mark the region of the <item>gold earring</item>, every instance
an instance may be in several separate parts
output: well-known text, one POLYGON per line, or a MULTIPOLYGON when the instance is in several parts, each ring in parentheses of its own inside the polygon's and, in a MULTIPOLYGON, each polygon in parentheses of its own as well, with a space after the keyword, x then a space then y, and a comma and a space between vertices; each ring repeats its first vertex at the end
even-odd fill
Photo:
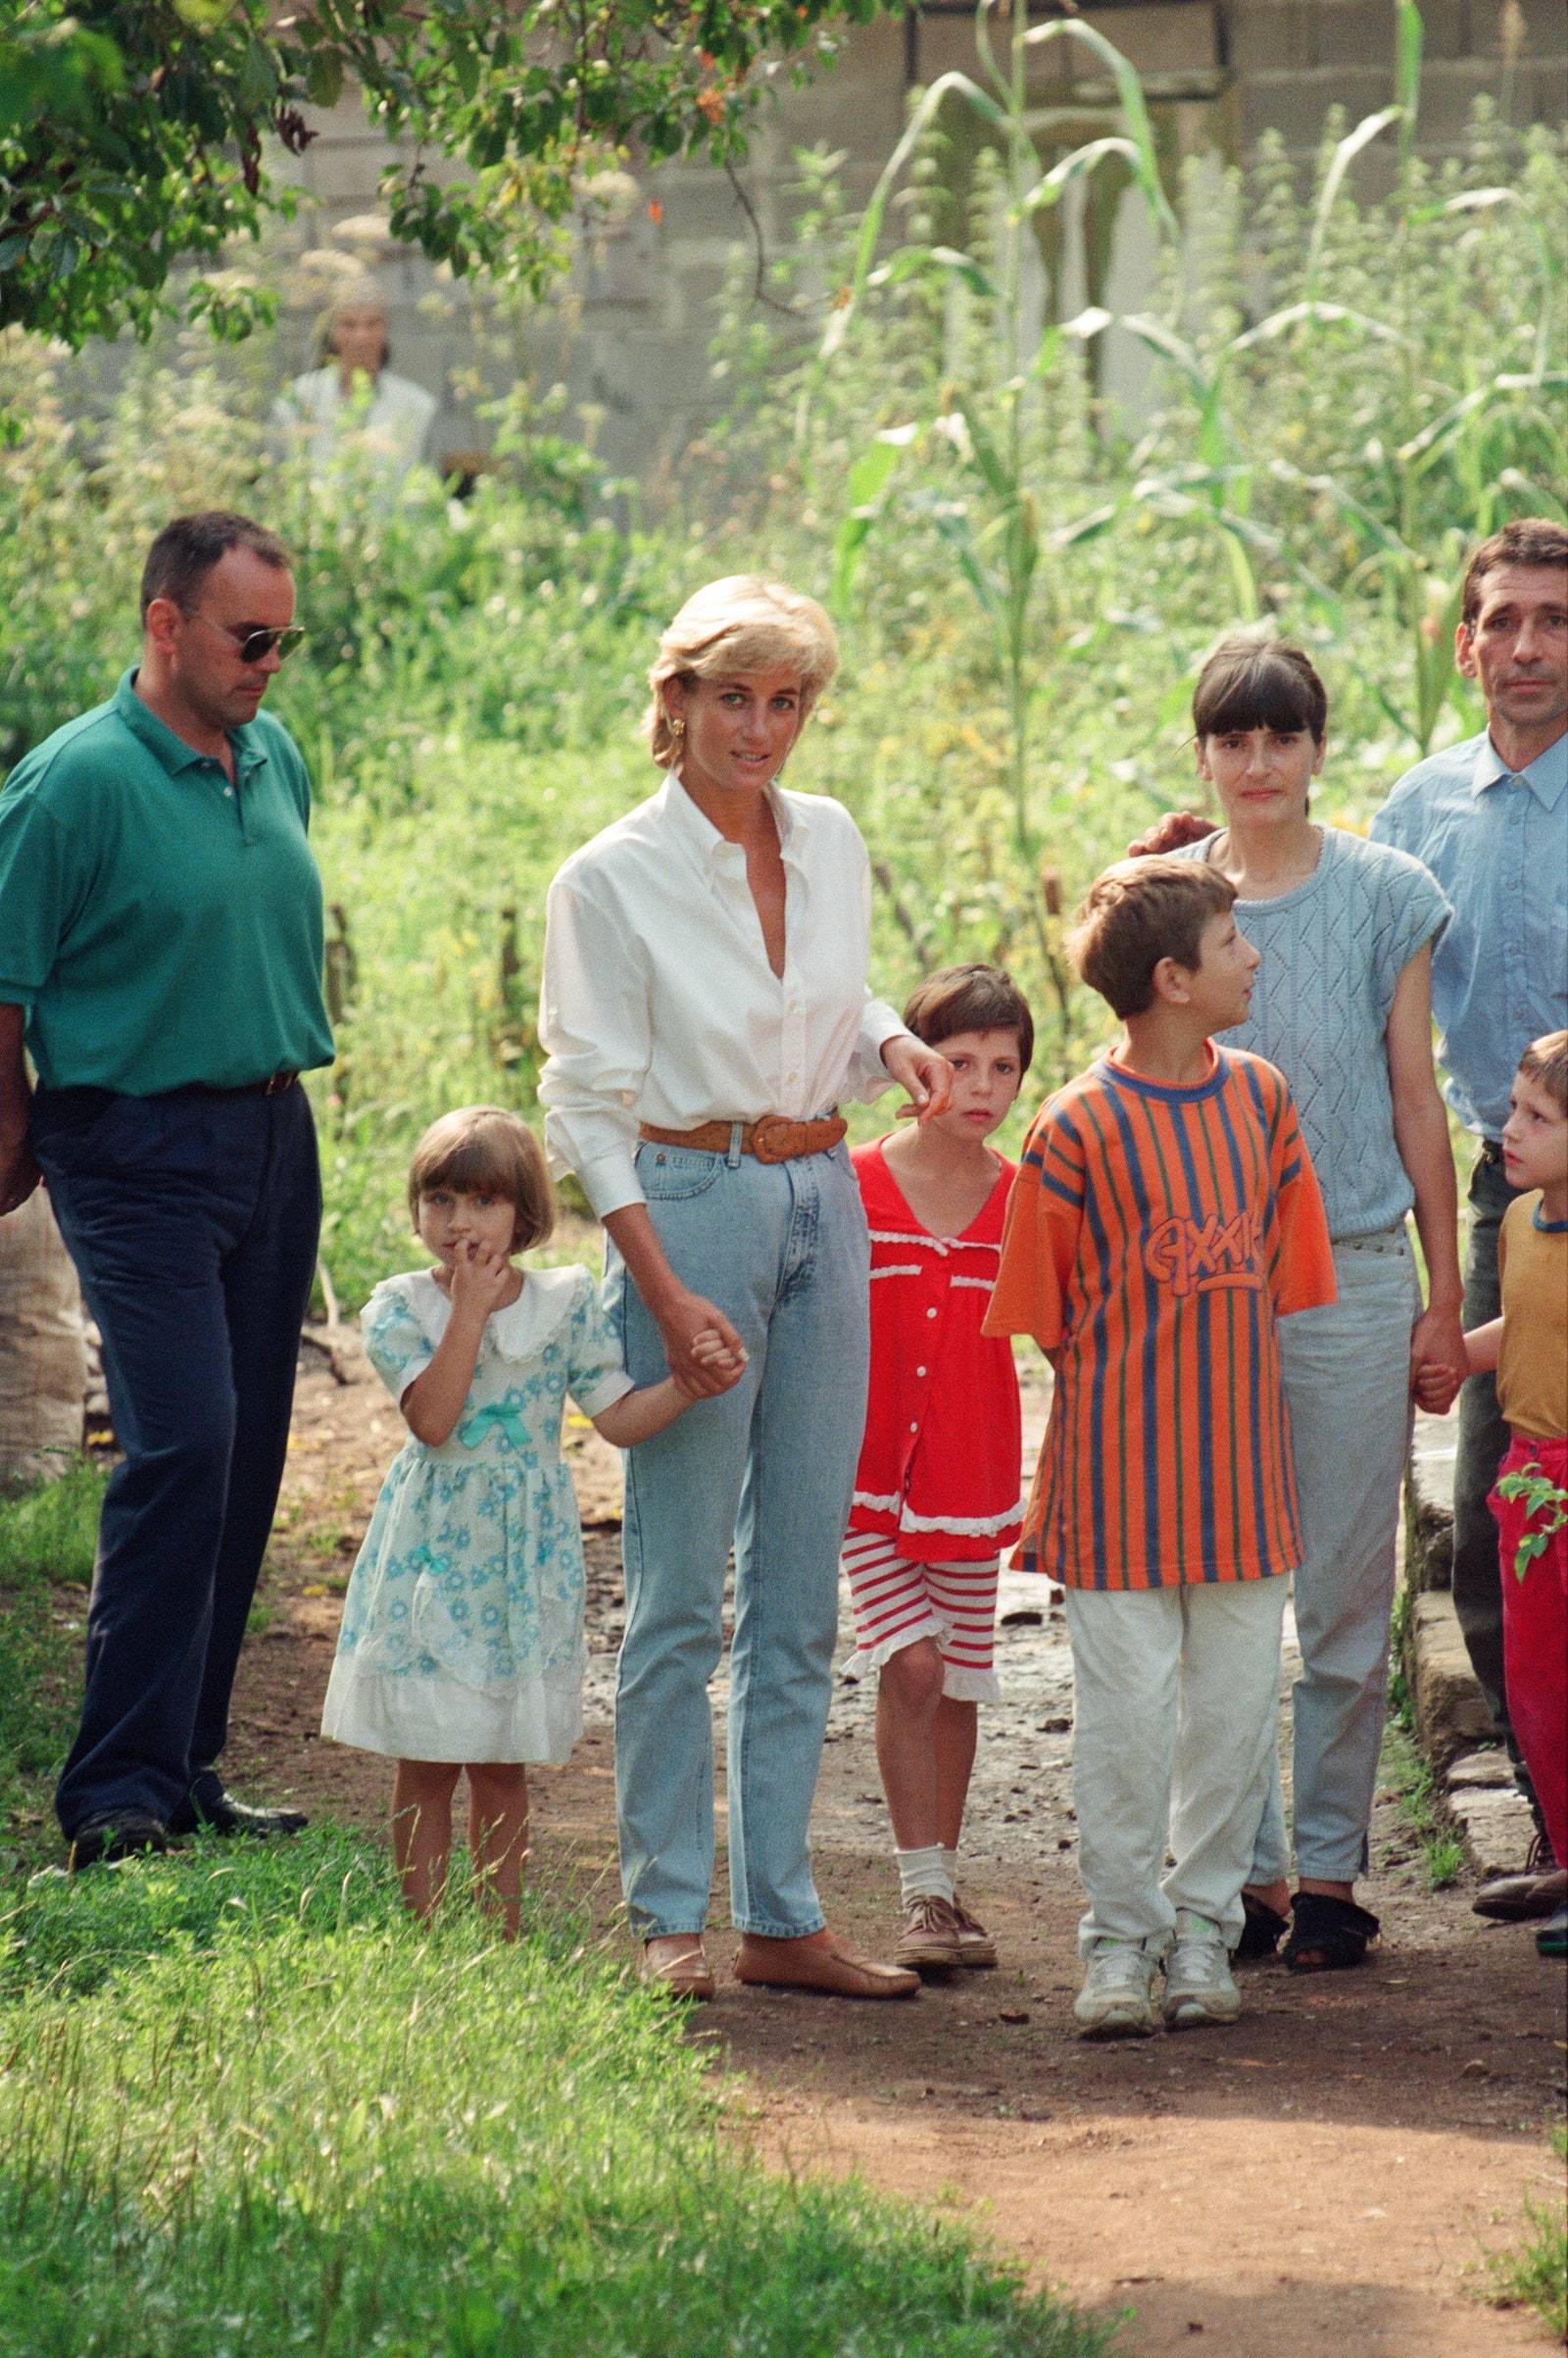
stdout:
POLYGON ((670 722, 670 730, 673 741, 678 744, 684 736, 686 727, 686 721, 684 715, 677 715, 670 722))

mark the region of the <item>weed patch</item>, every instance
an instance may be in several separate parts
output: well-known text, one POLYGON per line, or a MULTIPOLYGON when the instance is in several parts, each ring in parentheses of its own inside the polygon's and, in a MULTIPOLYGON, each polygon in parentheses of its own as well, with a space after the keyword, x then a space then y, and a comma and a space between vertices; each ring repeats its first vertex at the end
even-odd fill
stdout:
POLYGON ((1552 2133, 1549 2149, 1556 2163, 1545 2199, 1528 2198, 1525 2207, 1526 2234, 1521 2243, 1509 2252, 1491 2255, 1489 2266, 1497 2305, 1533 2307, 1546 2328, 1559 2341, 1568 2342, 1568 2221, 1565 2215, 1562 2164, 1568 2161, 1568 2132, 1559 2126, 1552 2133))
POLYGON ((1416 1832, 1421 1842, 1423 1871, 1429 1890, 1448 1889, 1464 1871, 1464 1849, 1444 1809, 1437 1778, 1408 1734, 1392 1721, 1386 1730, 1381 1761, 1381 1775, 1396 1794, 1403 1813, 1416 1832))

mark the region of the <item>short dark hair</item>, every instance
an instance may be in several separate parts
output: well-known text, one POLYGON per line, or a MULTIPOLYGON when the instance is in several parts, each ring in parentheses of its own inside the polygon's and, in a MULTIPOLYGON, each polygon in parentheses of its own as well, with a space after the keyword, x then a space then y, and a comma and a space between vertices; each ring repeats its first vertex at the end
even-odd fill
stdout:
POLYGON ((430 1125, 416 1145, 409 1175, 408 1196, 411 1219, 417 1229, 420 1198, 439 1185, 466 1193, 486 1191, 513 1203, 515 1213, 511 1251, 519 1251, 547 1240, 554 1226, 556 1202, 544 1152, 530 1130, 515 1113, 491 1105, 473 1105, 453 1110, 430 1125))
POLYGON ((206 576, 232 548, 244 548, 277 570, 292 571, 291 559, 281 540, 262 525, 238 513, 220 510, 195 513, 173 518, 159 532, 148 552, 141 578, 140 611, 143 621, 154 599, 169 599, 184 613, 190 613, 206 576))
POLYGON ((1473 625, 1482 605, 1484 579, 1489 572, 1506 565, 1541 567, 1568 565, 1568 528, 1552 519, 1542 517, 1515 518, 1485 540, 1471 557, 1464 576, 1460 618, 1465 625, 1473 625))
POLYGON ((1536 1082, 1553 1101, 1564 1114, 1568 1114, 1568 1030, 1559 1030, 1536 1039, 1524 1051, 1518 1065, 1519 1076, 1536 1082))
POLYGON ((1200 738, 1261 727, 1282 731, 1308 731, 1319 746, 1325 735, 1329 700, 1322 679, 1305 652, 1295 644, 1258 637, 1250 632, 1236 632, 1223 639, 1204 663, 1195 688, 1192 707, 1195 734, 1200 738))
POLYGON ((934 1048, 958 1032, 1012 1031, 1018 1039, 1020 1073, 1028 1071, 1034 1050, 1034 1023, 1027 1002, 1011 977, 1004 969, 979 962, 944 968, 922 980, 904 1007, 903 1022, 917 1039, 934 1048))
POLYGON ((1222 871, 1203 861, 1165 856, 1122 860, 1102 873, 1091 888, 1066 948, 1079 973, 1124 1018, 1145 1012, 1153 1002, 1152 971, 1163 958, 1192 970, 1199 962, 1201 935, 1211 919, 1231 909, 1237 889, 1222 871))

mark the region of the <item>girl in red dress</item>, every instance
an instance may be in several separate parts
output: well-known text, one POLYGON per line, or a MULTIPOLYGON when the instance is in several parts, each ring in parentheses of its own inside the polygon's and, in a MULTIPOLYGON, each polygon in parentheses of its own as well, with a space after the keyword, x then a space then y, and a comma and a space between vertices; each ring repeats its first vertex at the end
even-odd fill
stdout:
POLYGON ((871 1239, 871 1357, 868 1411, 844 1554, 855 1613, 858 1662, 878 1672, 877 1759, 896 1842, 905 1926, 896 1962, 924 1972, 996 1965, 995 1944, 956 1894, 956 1857, 977 1741, 977 1703, 997 1695, 992 1653, 1000 1552, 1016 1541, 1021 1523, 1019 1400, 1010 1344, 980 1333, 995 1278, 1013 1166, 986 1144, 1012 1106, 1033 1054, 1033 1020, 1020 992, 1001 969, 968 964, 940 971, 917 989, 903 1013, 909 1032, 944 1055, 956 1074, 949 1109, 854 1154, 871 1239))

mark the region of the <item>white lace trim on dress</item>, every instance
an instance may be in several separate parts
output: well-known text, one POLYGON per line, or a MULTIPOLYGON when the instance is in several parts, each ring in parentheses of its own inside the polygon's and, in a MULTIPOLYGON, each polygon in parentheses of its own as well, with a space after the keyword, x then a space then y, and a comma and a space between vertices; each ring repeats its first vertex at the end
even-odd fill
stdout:
POLYGON ((1024 1501, 1022 1497, 1005 1512, 988 1517, 961 1517, 922 1516, 910 1512, 899 1494, 879 1495, 856 1491, 853 1495, 853 1505, 873 1511, 897 1514, 901 1531, 943 1531, 958 1536, 991 1536, 1021 1520, 1024 1512, 1024 1501))
POLYGON ((1013 1505, 1003 1513, 987 1517, 969 1517, 920 1516, 909 1511, 906 1505, 900 1513, 900 1529, 910 1531, 940 1531, 961 1536, 991 1536, 1021 1520, 1024 1510, 1024 1502, 1021 1497, 1013 1505))

